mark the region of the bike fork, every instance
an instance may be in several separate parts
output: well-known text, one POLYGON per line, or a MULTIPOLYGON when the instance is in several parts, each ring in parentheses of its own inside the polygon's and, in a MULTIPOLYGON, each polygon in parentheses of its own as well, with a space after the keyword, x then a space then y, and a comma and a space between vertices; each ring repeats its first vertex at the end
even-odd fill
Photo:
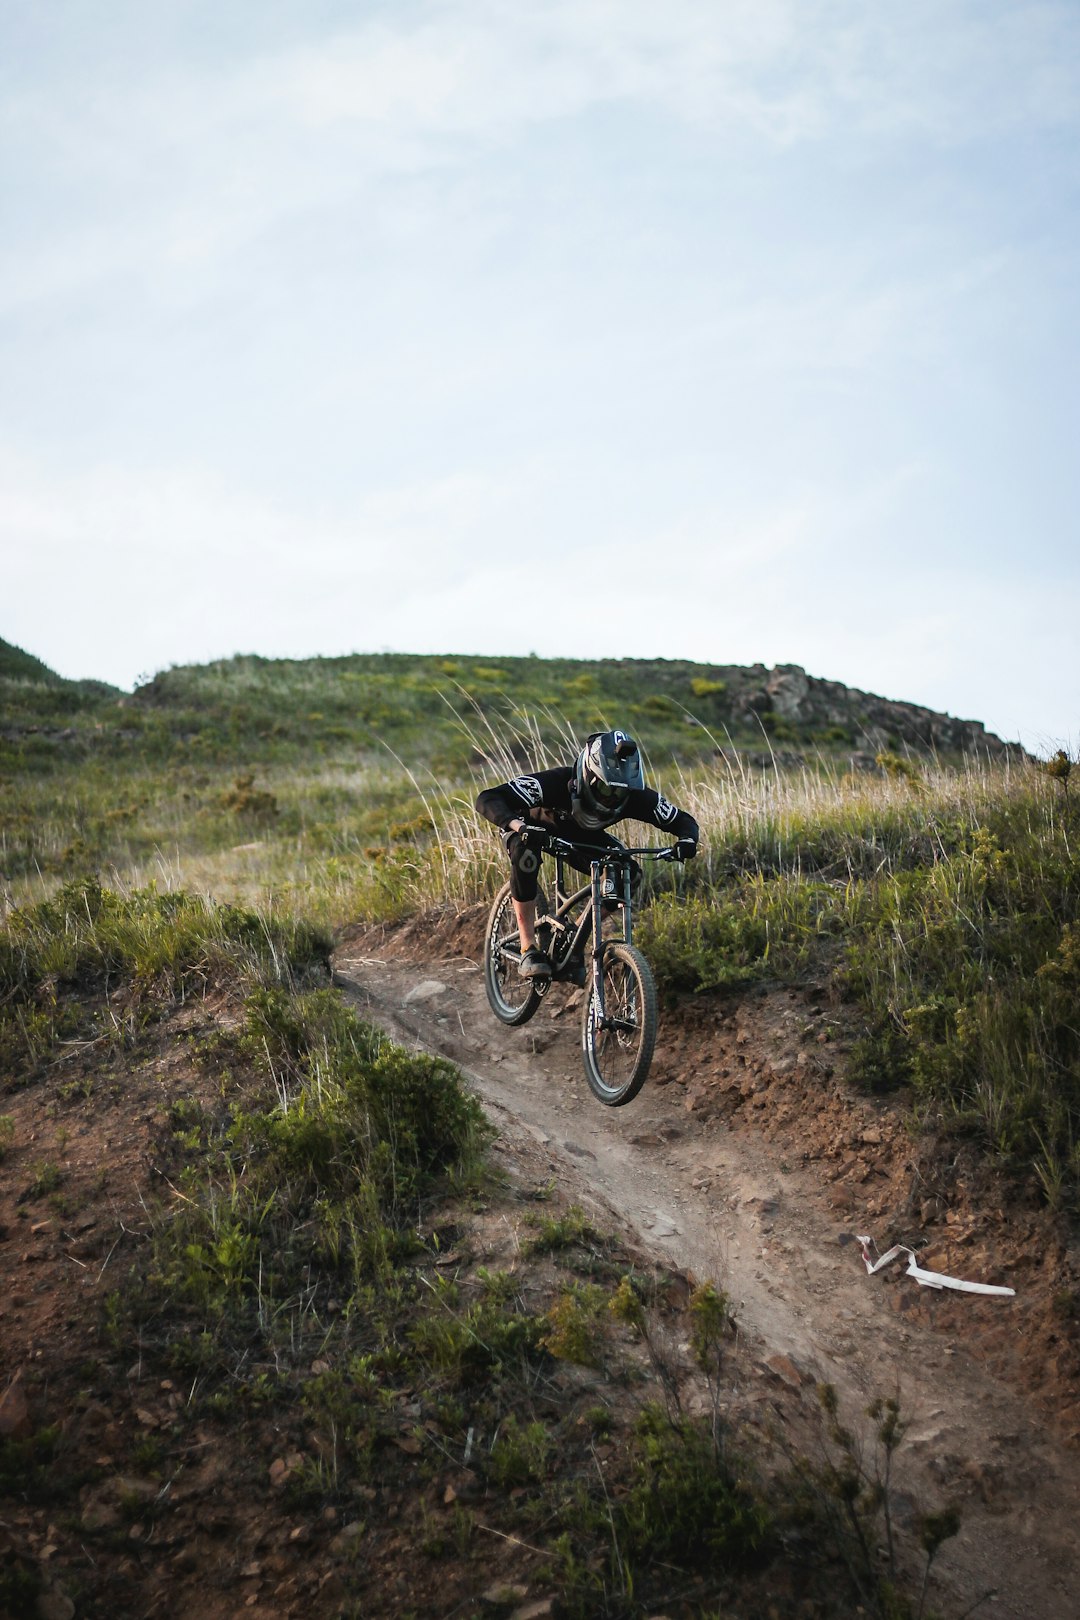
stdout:
POLYGON ((592 891, 591 897, 593 946, 592 953, 592 979, 593 1003, 592 1016, 601 1027, 605 1020, 603 973, 603 885, 602 874, 605 864, 596 860, 591 863, 592 891))

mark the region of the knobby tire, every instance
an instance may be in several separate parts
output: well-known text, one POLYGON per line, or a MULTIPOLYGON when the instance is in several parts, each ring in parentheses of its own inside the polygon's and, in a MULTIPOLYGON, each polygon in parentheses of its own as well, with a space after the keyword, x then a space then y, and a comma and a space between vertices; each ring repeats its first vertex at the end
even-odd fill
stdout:
POLYGON ((619 942, 610 942, 605 946, 603 963, 605 1011, 616 1027, 602 1029, 594 1015, 595 995, 591 985, 586 996, 582 1028, 583 1059, 587 1081, 596 1098, 608 1106, 623 1106, 635 1097, 647 1078, 654 1050, 658 1023, 656 986, 648 962, 636 947, 619 942))
POLYGON ((532 982, 519 976, 517 959, 520 955, 520 942, 509 882, 499 892, 492 906, 485 934, 484 953, 484 982, 489 1003, 496 1017, 507 1026, 520 1026, 530 1020, 541 1004, 542 995, 532 982), (507 951, 513 952, 513 959, 508 959, 507 951))

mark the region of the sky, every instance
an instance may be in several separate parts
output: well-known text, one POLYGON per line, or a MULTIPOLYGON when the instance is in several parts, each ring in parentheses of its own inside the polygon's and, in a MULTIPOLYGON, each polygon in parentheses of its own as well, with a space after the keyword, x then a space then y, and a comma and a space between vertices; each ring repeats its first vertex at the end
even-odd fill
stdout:
POLYGON ((1039 751, 1080 741, 1080 452, 1080 2, 1070 0, 441 0, 0 0, 0 634, 70 677, 94 676, 127 688, 163 668, 247 652, 292 657, 387 650, 803 664, 810 674, 971 719, 1039 751))

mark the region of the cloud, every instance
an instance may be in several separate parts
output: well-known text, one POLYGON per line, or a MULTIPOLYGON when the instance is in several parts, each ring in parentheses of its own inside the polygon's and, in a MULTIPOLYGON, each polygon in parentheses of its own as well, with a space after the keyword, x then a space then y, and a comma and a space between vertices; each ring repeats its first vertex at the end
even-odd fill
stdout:
POLYGON ((125 194, 213 199, 255 230, 265 207, 289 211, 376 176, 416 170, 443 172, 475 161, 478 146, 499 151, 536 128, 605 114, 655 114, 723 142, 744 137, 782 147, 829 138, 912 136, 950 142, 980 139, 1012 128, 1073 126, 1080 114, 1080 13, 1065 3, 962 3, 946 9, 925 0, 883 10, 837 0, 729 0, 721 7, 702 7, 697 0, 560 0, 535 8, 499 0, 447 0, 443 4, 403 5, 378 17, 281 46, 256 29, 244 32, 244 49, 208 59, 205 53, 147 55, 123 76, 110 61, 62 86, 49 77, 44 46, 0 104, 10 163, 66 183, 79 180, 106 190, 120 207, 125 194))

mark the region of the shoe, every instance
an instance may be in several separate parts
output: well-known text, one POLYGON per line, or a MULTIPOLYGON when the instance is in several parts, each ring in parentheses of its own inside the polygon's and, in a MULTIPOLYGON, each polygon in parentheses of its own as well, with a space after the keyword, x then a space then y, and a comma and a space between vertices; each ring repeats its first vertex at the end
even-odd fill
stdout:
POLYGON ((527 979, 542 978, 550 978, 552 971, 552 964, 550 958, 535 945, 528 949, 521 960, 518 970, 520 976, 527 979))

